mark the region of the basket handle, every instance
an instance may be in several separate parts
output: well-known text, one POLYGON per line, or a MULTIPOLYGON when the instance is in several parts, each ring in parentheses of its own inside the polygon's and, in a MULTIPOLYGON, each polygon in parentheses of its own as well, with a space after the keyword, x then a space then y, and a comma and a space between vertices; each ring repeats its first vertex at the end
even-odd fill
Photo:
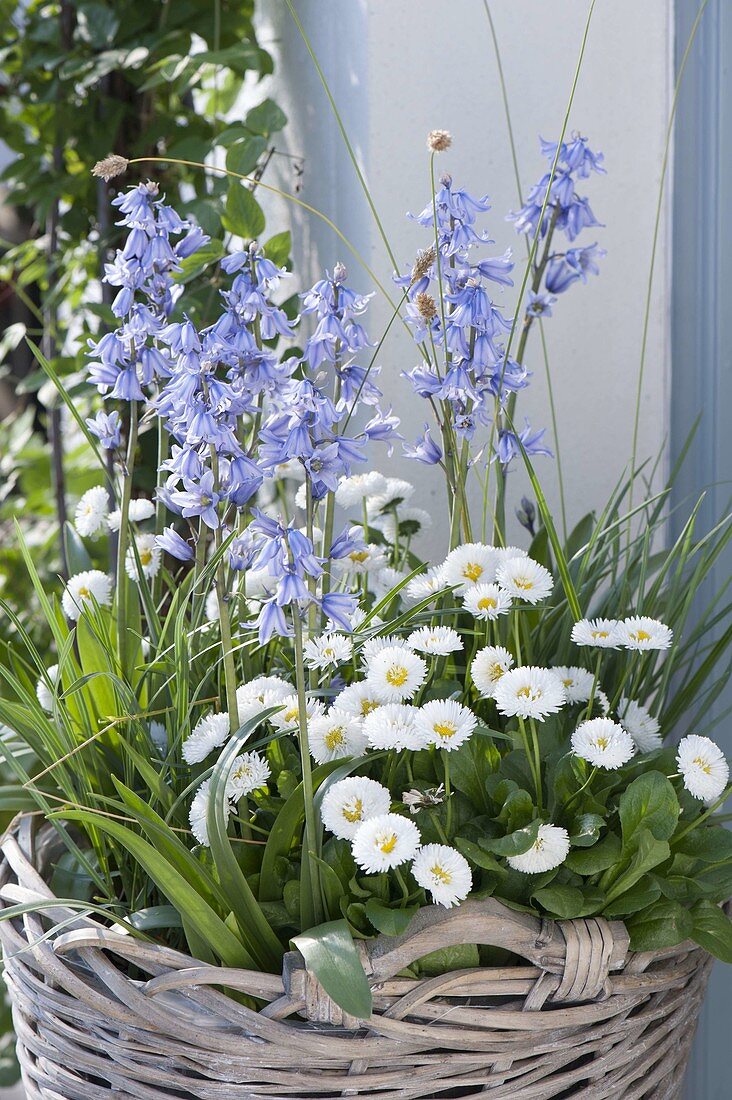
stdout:
MULTIPOLYGON (((437 906, 425 907, 416 914, 404 934, 394 937, 381 935, 369 943, 360 945, 364 969, 372 987, 385 982, 426 954, 451 946, 477 943, 504 948, 528 960, 546 974, 559 976, 559 983, 552 996, 553 1001, 590 1001, 602 998, 607 992, 609 972, 623 968, 628 954, 629 937, 623 922, 610 922, 601 917, 554 921, 512 910, 494 898, 467 901, 451 911, 437 906)), ((312 973, 308 972, 298 951, 286 954, 283 978, 288 996, 304 1004, 308 1019, 355 1026, 354 1021, 346 1020, 312 973)))

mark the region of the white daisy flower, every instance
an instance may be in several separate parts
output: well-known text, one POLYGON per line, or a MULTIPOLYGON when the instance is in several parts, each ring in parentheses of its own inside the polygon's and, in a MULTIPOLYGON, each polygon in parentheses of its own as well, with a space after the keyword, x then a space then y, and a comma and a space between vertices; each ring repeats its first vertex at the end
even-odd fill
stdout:
MULTIPOLYGON (((198 788, 192 800, 189 812, 189 820, 192 833, 199 844, 209 847, 209 839, 207 821, 210 792, 211 779, 207 778, 198 788)), ((225 802, 225 813, 227 820, 230 812, 230 805, 225 802)))
POLYGON ((610 709, 610 701, 606 693, 598 687, 595 693, 595 698, 604 716, 608 716, 610 709))
POLYGON ((227 784, 227 797, 233 802, 238 802, 241 798, 266 785, 271 773, 267 761, 256 751, 242 753, 237 756, 227 784))
POLYGON ((99 485, 87 490, 80 499, 76 507, 74 523, 79 534, 84 537, 96 538, 107 526, 107 521, 109 513, 108 494, 104 486, 99 485))
POLYGON ((54 698, 54 694, 50 689, 47 682, 48 679, 55 688, 58 683, 59 677, 59 667, 57 663, 47 668, 45 679, 43 676, 38 679, 36 686, 36 693, 39 703, 43 710, 50 713, 53 709, 54 698))
POLYGON ((411 868, 413 877, 420 886, 429 892, 434 903, 450 908, 467 897, 472 887, 472 875, 468 862, 457 850, 447 845, 434 843, 423 846, 417 854, 411 868))
POLYGON ((274 481, 283 479, 304 482, 306 475, 305 470, 301 462, 294 458, 277 464, 273 469, 274 481))
POLYGON ((570 849, 570 842, 568 833, 564 828, 550 824, 542 824, 539 828, 536 840, 527 852, 518 855, 506 857, 510 867, 518 871, 529 874, 541 873, 553 869, 564 862, 570 849))
POLYGON ((342 758, 363 755, 368 743, 360 721, 351 715, 332 707, 325 715, 315 715, 308 723, 308 735, 311 754, 318 764, 342 758))
POLYGON ((496 580, 496 560, 495 547, 479 543, 462 544, 450 552, 441 567, 444 580, 448 586, 456 586, 458 592, 465 592, 470 586, 480 583, 490 583, 496 580))
POLYGON ((514 659, 510 652, 502 646, 488 646, 478 651, 472 661, 470 668, 472 680, 481 695, 487 698, 493 697, 496 688, 500 680, 514 665, 514 659))
POLYGON ((426 572, 411 579, 401 592, 403 601, 410 607, 430 597, 436 597, 447 588, 443 573, 442 566, 432 566, 426 572))
POLYGON ((259 676, 245 684, 239 686, 236 691, 238 721, 241 724, 257 716, 262 710, 281 703, 284 699, 292 694, 292 686, 278 676, 259 676))
POLYGON ((676 761, 683 779, 684 786, 692 796, 710 804, 718 800, 727 786, 729 778, 729 767, 724 754, 717 744, 705 736, 690 734, 679 741, 676 761))
POLYGON ((304 657, 305 663, 309 668, 323 670, 329 668, 334 668, 350 660, 353 652, 353 646, 351 640, 343 634, 335 633, 327 633, 306 641, 304 649, 304 657))
POLYGON ((62 596, 62 607, 65 614, 71 621, 77 621, 85 606, 93 601, 102 606, 109 606, 112 601, 112 578, 104 572, 97 570, 90 570, 76 574, 70 578, 62 596))
POLYGON ((470 709, 455 700, 449 699, 437 699, 427 703, 417 711, 415 718, 416 729, 432 744, 450 751, 457 748, 471 736, 477 724, 477 718, 470 709))
POLYGON ((460 635, 453 628, 442 626, 425 626, 414 631, 409 635, 407 640, 412 649, 418 652, 433 655, 445 655, 462 650, 464 646, 460 635))
MULTIPOLYGON (((272 714, 268 720, 276 730, 281 731, 299 726, 299 705, 297 693, 292 693, 275 701, 282 704, 282 709, 272 714)), ((306 701, 306 709, 309 728, 311 720, 325 716, 325 707, 322 701, 314 698, 308 697, 306 701)))
POLYGON ((667 649, 672 644, 673 636, 673 631, 663 623, 655 619, 644 616, 635 616, 622 620, 618 625, 618 638, 619 644, 628 649, 642 651, 667 649))
POLYGON ((412 507, 404 507, 399 509, 396 519, 392 511, 380 516, 375 516, 369 520, 369 526, 381 532, 389 543, 393 545, 397 542, 397 536, 413 538, 432 527, 432 519, 430 514, 423 509, 412 507))
POLYGON ((368 741, 369 746, 376 749, 417 750, 427 747, 429 741, 423 732, 417 729, 416 721, 418 709, 408 704, 388 703, 367 714, 363 721, 363 731, 368 741))
POLYGON ((496 583, 480 583, 468 588, 463 597, 463 606, 474 618, 484 621, 495 621, 501 614, 506 614, 510 611, 512 604, 511 596, 496 583))
POLYGON ((409 819, 393 813, 386 813, 372 818, 362 823, 356 832, 352 844, 352 854, 357 864, 368 873, 377 873, 388 870, 414 858, 420 845, 421 838, 417 826, 409 819))
POLYGON ((412 648, 407 639, 393 635, 386 635, 370 638, 364 643, 362 649, 362 660, 367 666, 371 663, 377 655, 387 649, 394 648, 399 648, 409 652, 412 648))
POLYGON ((387 489, 387 480, 385 476, 377 471, 371 471, 363 474, 340 478, 338 484, 335 495, 336 502, 344 508, 350 508, 361 504, 365 500, 386 493, 387 489))
POLYGON ((357 776, 347 778, 333 784, 327 791, 321 803, 321 817, 324 827, 341 839, 352 839, 363 822, 375 817, 388 814, 391 806, 391 795, 387 788, 372 779, 357 776))
POLYGON ((495 552, 496 568, 501 565, 511 560, 519 558, 527 558, 528 554, 524 549, 513 546, 507 546, 505 547, 494 547, 495 552))
MULTIPOLYGON (((582 702, 588 702, 592 695, 595 682, 594 674, 588 670, 575 666, 553 666, 551 670, 560 678, 565 690, 567 704, 574 704, 582 702)), ((595 686, 595 697, 598 698, 598 690, 595 686)))
POLYGON ((662 746, 662 739, 660 735, 660 725, 657 719, 651 715, 647 708, 635 701, 622 697, 618 707, 618 716, 620 723, 632 737, 638 749, 642 752, 651 752, 662 746))
POLYGON ((547 569, 529 557, 513 557, 497 566, 496 579, 499 585, 514 598, 522 600, 533 605, 547 598, 554 587, 553 577, 547 569))
POLYGON ((582 619, 575 623, 572 628, 571 637, 572 641, 579 646, 592 646, 600 648, 617 649, 619 645, 618 632, 618 621, 613 619, 597 618, 593 620, 582 619))
POLYGON ((571 746, 576 755, 597 767, 610 770, 617 769, 629 761, 635 753, 635 744, 630 734, 618 723, 606 717, 599 717, 582 722, 574 731, 571 738, 571 746))
MULTIPOLYGON (((130 522, 138 523, 150 518, 155 514, 155 506, 152 501, 145 498, 134 498, 129 502, 128 517, 130 522)), ((115 532, 119 531, 121 523, 121 513, 120 509, 115 509, 109 513, 107 520, 108 526, 110 530, 115 532)))
POLYGON ((398 507, 413 497, 415 489, 414 485, 405 480, 397 478, 387 478, 385 489, 367 498, 367 509, 369 517, 375 516, 391 508, 398 507))
POLYGON ((307 508, 307 483, 301 483, 295 493, 294 502, 295 507, 305 512, 307 508))
POLYGON ((532 666, 523 666, 508 671, 500 679, 493 693, 498 711, 507 716, 519 716, 525 718, 543 719, 549 714, 558 712, 566 701, 564 689, 560 680, 551 670, 532 666))
MULTIPOLYGON (((357 607, 351 617, 351 632, 354 634, 358 633, 359 629, 363 625, 368 613, 363 607, 357 607)), ((374 616, 369 620, 368 629, 383 627, 383 620, 378 616, 374 616)))
MULTIPOLYGON (((152 533, 142 533, 134 539, 144 576, 148 579, 152 579, 159 571, 162 559, 162 549, 157 545, 156 536, 152 533)), ((127 574, 132 580, 138 580, 137 564, 133 547, 128 548, 125 560, 125 566, 127 574)))
POLYGON ((343 689, 333 700, 333 705, 339 709, 357 718, 362 719, 381 705, 373 691, 366 681, 358 681, 343 689))
POLYGON ((229 714, 225 712, 208 714, 199 720, 191 733, 183 743, 182 752, 183 759, 189 764, 201 763, 215 748, 219 748, 228 740, 230 733, 229 714))
MULTIPOLYGON (((374 595, 377 600, 381 600, 386 596, 400 583, 406 578, 407 574, 403 571, 387 566, 368 574, 368 587, 370 592, 374 595)), ((401 592, 398 592, 396 597, 401 600, 401 592)))
POLYGON ((333 567, 336 574, 341 575, 348 573, 359 575, 369 574, 383 570, 387 562, 385 547, 370 543, 352 551, 348 555, 333 561, 333 567))
POLYGON ((274 591, 279 581, 265 569, 247 570, 241 573, 242 583, 242 592, 247 600, 255 600, 267 597, 274 591))
POLYGON ((367 681, 382 702, 397 702, 412 698, 425 680, 427 673, 427 666, 425 661, 410 650, 397 646, 392 646, 382 650, 371 659, 368 666, 367 681))

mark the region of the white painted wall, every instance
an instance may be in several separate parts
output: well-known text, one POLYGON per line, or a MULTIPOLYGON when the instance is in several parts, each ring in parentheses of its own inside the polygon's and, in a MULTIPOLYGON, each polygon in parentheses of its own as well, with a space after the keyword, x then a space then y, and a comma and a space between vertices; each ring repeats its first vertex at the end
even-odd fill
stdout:
MULTIPOLYGON (((673 8, 664 0, 600 0, 596 8, 570 123, 605 152, 608 175, 587 181, 592 208, 607 227, 582 236, 586 244, 596 237, 608 251, 601 277, 562 296, 546 326, 571 520, 603 503, 629 457, 647 275, 665 132, 670 105, 670 44, 673 8)), ((491 255, 512 244, 518 259, 525 255, 525 246, 503 215, 518 204, 494 55, 483 0, 297 0, 297 7, 340 108, 395 254, 406 266, 430 235, 403 215, 423 208, 430 194, 425 135, 431 127, 450 129, 455 144, 439 163, 474 194, 489 193, 494 205, 486 223, 497 243, 491 255)), ((282 0, 268 0, 261 39, 276 55, 275 94, 290 116, 287 138, 291 152, 304 154, 306 161, 301 197, 331 216, 385 283, 392 270, 312 62, 282 0)), ((524 189, 545 170, 536 136, 557 137, 566 106, 588 6, 585 0, 496 0, 491 6, 502 54, 524 189)), ((663 445, 667 423, 669 253, 664 215, 654 288, 641 421, 640 455, 655 456, 663 445)), ((322 268, 344 258, 354 285, 367 290, 369 279, 326 225, 292 209, 282 215, 294 219, 297 270, 312 281, 322 268)), ((411 437, 419 431, 426 413, 399 372, 417 362, 411 338, 396 324, 381 355, 383 388, 411 437)), ((542 356, 538 340, 532 340, 527 360, 536 373, 532 388, 518 406, 537 426, 550 423, 542 356)), ((394 457, 390 467, 418 482, 419 500, 436 514, 445 501, 438 471, 394 457)), ((389 306, 378 294, 368 321, 373 340, 379 336, 389 317, 389 306)), ((555 464, 550 459, 536 459, 551 502, 557 504, 555 464)), ((521 471, 512 478, 516 504, 525 481, 521 471)), ((510 311, 516 292, 505 292, 505 306, 510 311)), ((286 168, 279 173, 285 187, 293 183, 286 168)))

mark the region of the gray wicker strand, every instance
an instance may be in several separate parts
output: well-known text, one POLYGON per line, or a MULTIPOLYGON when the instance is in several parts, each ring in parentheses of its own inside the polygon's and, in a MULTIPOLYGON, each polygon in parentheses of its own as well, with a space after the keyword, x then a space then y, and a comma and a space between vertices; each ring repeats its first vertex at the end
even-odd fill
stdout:
MULTIPOLYGON (((0 932, 26 1090, 30 1100, 185 1100, 236 1100, 356 1097, 409 1100, 491 1097, 530 1100, 674 1100, 678 1098, 711 959, 689 942, 659 953, 630 953, 625 925, 600 918, 551 922, 511 910, 493 899, 481 899, 449 911, 433 907, 419 911, 402 937, 382 937, 362 946, 362 961, 373 992, 373 1015, 365 1022, 348 1017, 332 1002, 297 953, 286 954, 282 975, 213 967, 172 949, 149 944, 58 905, 0 922, 0 932), (409 965, 431 951, 453 944, 477 944, 507 948, 526 963, 469 969, 420 980, 402 976, 409 965), (248 995, 246 1004, 225 994, 224 989, 248 995), (50 923, 64 925, 50 935, 50 923)), ((59 850, 57 834, 46 826, 35 832, 34 819, 24 818, 3 841, 0 869, 0 908, 35 900, 54 901, 45 879, 59 850)))

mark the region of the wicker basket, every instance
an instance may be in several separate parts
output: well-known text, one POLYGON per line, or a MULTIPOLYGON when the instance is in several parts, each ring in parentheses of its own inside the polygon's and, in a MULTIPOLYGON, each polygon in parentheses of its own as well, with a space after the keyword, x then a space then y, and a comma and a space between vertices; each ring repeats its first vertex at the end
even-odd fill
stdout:
MULTIPOLYGON (((670 1100, 678 1096, 712 959, 688 943, 660 953, 630 954, 624 925, 597 919, 545 922, 490 900, 468 902, 455 911, 430 908, 418 913, 404 937, 378 937, 362 954, 374 993, 374 1014, 368 1022, 345 1019, 295 954, 287 955, 283 976, 211 967, 172 950, 143 943, 56 905, 44 911, 66 927, 49 938, 47 921, 35 913, 0 922, 0 931, 27 1096, 33 1100, 102 1100, 113 1094, 121 1100, 283 1098, 375 1096, 383 1100, 486 1096, 527 1100, 580 1097, 584 1100, 670 1100), (421 981, 395 977, 408 963, 443 945, 478 942, 508 948, 527 960, 527 965, 464 970, 421 981), (222 986, 249 994, 264 1006, 256 1013, 220 991, 222 986)), ((0 897, 4 906, 53 897, 43 878, 58 850, 56 835, 45 827, 35 837, 32 821, 25 818, 1 846, 0 897)))

